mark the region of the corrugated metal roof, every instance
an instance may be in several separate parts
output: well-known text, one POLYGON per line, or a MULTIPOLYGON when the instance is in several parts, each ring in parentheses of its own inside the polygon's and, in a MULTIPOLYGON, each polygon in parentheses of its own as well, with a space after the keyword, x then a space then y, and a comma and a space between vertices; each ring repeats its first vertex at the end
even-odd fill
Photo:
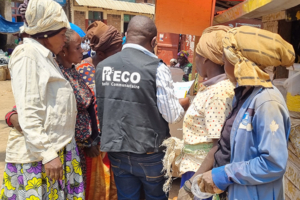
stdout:
POLYGON ((155 12, 155 6, 147 5, 148 4, 134 3, 126 2, 122 1, 106 0, 76 0, 76 2, 80 5, 84 6, 97 7, 108 9, 116 10, 134 12, 136 13, 153 14, 154 16, 155 12))
POLYGON ((214 24, 217 24, 226 22, 237 19, 242 17, 245 18, 258 18, 263 16, 269 14, 288 9, 298 5, 300 3, 299 0, 247 0, 229 9, 223 13, 219 15, 214 18, 214 24))

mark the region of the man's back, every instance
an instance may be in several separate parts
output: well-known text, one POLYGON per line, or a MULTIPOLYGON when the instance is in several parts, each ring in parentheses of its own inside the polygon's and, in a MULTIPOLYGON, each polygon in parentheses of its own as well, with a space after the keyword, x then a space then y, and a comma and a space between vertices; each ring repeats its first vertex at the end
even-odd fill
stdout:
POLYGON ((160 146, 163 140, 170 136, 169 133, 168 123, 164 120, 157 107, 156 86, 156 75, 157 67, 160 61, 159 59, 149 56, 136 49, 130 48, 126 48, 121 52, 112 56, 98 64, 96 72, 96 87, 97 93, 98 113, 102 131, 101 150, 108 152, 129 152, 143 154, 141 153, 157 152, 161 151, 160 146))

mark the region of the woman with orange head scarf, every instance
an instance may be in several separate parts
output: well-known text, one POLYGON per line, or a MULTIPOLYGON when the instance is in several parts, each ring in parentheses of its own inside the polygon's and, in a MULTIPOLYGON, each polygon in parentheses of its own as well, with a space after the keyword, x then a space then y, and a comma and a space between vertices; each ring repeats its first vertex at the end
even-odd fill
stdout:
MULTIPOLYGON (((122 47, 122 39, 121 35, 114 26, 108 26, 100 21, 96 21, 90 25, 87 29, 87 37, 89 40, 91 49, 97 53, 95 55, 82 61, 80 65, 76 67, 77 70, 82 77, 95 95, 95 91, 96 92, 94 88, 95 84, 95 69, 98 63, 110 56, 120 51, 122 47)), ((86 156, 87 170, 87 178, 86 199, 94 200, 95 199, 112 200, 117 199, 117 193, 112 174, 110 167, 110 163, 106 153, 101 152, 99 156, 92 158, 86 156)), ((95 108, 97 112, 97 105, 95 102, 95 108)), ((99 119, 98 124, 99 126, 99 119)))

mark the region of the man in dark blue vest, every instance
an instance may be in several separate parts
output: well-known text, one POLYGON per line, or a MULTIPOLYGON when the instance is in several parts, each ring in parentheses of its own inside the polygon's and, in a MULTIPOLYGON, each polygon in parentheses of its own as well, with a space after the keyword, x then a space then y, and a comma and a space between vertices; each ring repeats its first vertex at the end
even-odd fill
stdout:
POLYGON ((168 123, 177 123, 183 118, 185 109, 189 106, 189 98, 177 99, 174 92, 172 77, 169 68, 159 59, 152 53, 156 45, 156 40, 157 30, 155 24, 150 18, 143 16, 136 16, 130 20, 127 32, 127 42, 123 47, 122 51, 110 57, 99 63, 96 69, 96 90, 98 106, 98 114, 100 122, 102 134, 101 141, 101 151, 108 152, 111 163, 118 192, 118 199, 140 200, 140 189, 143 184, 146 200, 168 200, 167 196, 163 191, 164 178, 162 161, 164 154, 161 144, 164 140, 170 136, 168 123))

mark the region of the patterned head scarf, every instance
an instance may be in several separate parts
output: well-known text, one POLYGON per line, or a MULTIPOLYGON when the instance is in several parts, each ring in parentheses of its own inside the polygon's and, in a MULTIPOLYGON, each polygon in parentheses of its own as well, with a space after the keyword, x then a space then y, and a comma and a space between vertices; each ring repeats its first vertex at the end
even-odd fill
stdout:
POLYGON ((176 55, 184 57, 187 59, 188 59, 189 55, 189 53, 187 51, 183 50, 181 51, 176 55))
POLYGON ((227 31, 231 29, 231 27, 227 26, 219 25, 217 26, 213 26, 208 28, 203 31, 201 38, 200 38, 196 48, 196 53, 202 56, 203 57, 208 59, 217 64, 222 65, 224 64, 222 59, 223 53, 223 49, 222 40, 224 37, 227 31))
POLYGON ((240 86, 255 86, 272 87, 269 75, 262 70, 269 66, 283 66, 287 67, 293 65, 295 58, 295 53, 291 44, 282 39, 280 35, 264 30, 247 26, 240 27, 229 30, 223 39, 223 43, 224 53, 228 61, 235 66, 234 70, 234 74, 239 85, 240 86))
POLYGON ((123 41, 121 35, 116 28, 112 26, 108 26, 100 21, 97 21, 93 23, 87 28, 87 36, 90 41, 90 47, 95 51, 109 52, 121 46, 123 41))
POLYGON ((66 15, 61 6, 56 2, 52 0, 24 0, 24 3, 20 5, 19 9, 25 22, 23 26, 20 28, 22 33, 24 32, 32 36, 41 37, 39 36, 45 37, 49 37, 57 33, 64 28, 70 28, 70 25, 66 15))

